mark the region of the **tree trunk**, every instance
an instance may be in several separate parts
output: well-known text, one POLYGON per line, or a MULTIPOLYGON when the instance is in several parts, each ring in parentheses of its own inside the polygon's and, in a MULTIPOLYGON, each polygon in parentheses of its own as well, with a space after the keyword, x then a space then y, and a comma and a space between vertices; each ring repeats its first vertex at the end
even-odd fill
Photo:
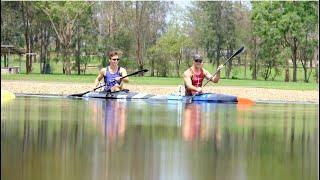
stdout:
POLYGON ((78 73, 79 76, 81 74, 80 69, 80 55, 81 51, 80 53, 81 45, 81 39, 79 29, 81 28, 77 28, 77 37, 78 35, 77 40, 77 47, 76 58, 76 62, 78 73))
POLYGON ((41 30, 40 50, 40 72, 41 74, 45 74, 50 73, 50 66, 48 61, 49 53, 48 49, 49 41, 49 32, 47 27, 45 26, 43 26, 41 30))
POLYGON ((294 40, 294 45, 292 49, 292 55, 293 71, 293 82, 297 82, 297 41, 295 37, 294 40))
POLYGON ((22 14, 24 29, 26 31, 24 31, 26 46, 27 53, 26 58, 26 72, 28 75, 31 71, 32 65, 32 61, 31 57, 29 53, 31 52, 30 40, 29 23, 29 13, 28 8, 29 10, 28 3, 29 2, 21 2, 21 6, 22 14))
POLYGON ((44 74, 45 60, 44 53, 45 55, 44 51, 45 47, 44 49, 44 27, 41 28, 40 45, 40 61, 39 59, 40 64, 39 62, 40 68, 40 73, 43 74, 44 74))
POLYGON ((176 73, 177 77, 180 77, 180 71, 179 73, 180 68, 181 56, 181 54, 179 54, 176 60, 176 73))
POLYGON ((63 70, 64 74, 69 75, 71 74, 71 67, 69 55, 69 49, 68 49, 65 47, 63 51, 63 60, 64 58, 63 63, 63 70))
POLYGON ((285 80, 283 81, 288 82, 289 82, 290 78, 289 69, 289 59, 286 59, 285 64, 285 80))
POLYGON ((257 80, 257 58, 255 57, 254 61, 253 72, 252 73, 253 77, 252 78, 253 80, 257 80))
POLYGON ((219 38, 216 51, 217 52, 216 57, 217 67, 217 69, 220 64, 221 50, 220 38, 219 38))
POLYGON ((315 76, 316 80, 316 83, 318 83, 319 76, 318 72, 319 74, 318 69, 319 71, 319 56, 318 52, 319 50, 317 46, 316 48, 314 57, 316 58, 313 58, 315 62, 315 74, 316 78, 315 76))
MULTIPOLYGON (((229 78, 230 78, 231 71, 233 63, 232 65, 232 58, 227 64, 226 73, 226 77, 229 78)), ((229 57, 233 54, 233 50, 231 47, 230 49, 226 51, 228 52, 227 55, 229 57)))
POLYGON ((254 63, 253 61, 253 66, 251 66, 252 68, 252 78, 253 80, 257 80, 257 38, 253 37, 253 53, 252 53, 254 58, 253 59, 254 63))
MULTIPOLYGON (((142 70, 144 65, 143 66, 143 62, 141 52, 142 51, 141 46, 141 25, 142 17, 144 6, 143 4, 142 5, 141 10, 139 7, 139 3, 144 3, 145 2, 142 2, 136 1, 136 25, 135 23, 136 31, 136 59, 139 70, 142 70)), ((140 73, 140 76, 143 76, 143 73, 140 73)))
POLYGON ((318 83, 319 77, 319 65, 318 60, 319 56, 317 54, 316 68, 316 83, 318 83))
MULTIPOLYGON (((304 77, 304 82, 308 83, 309 82, 308 73, 308 68, 307 66, 308 62, 308 58, 305 51, 300 51, 300 56, 299 58, 302 65, 304 77)), ((310 64, 310 71, 309 75, 312 71, 312 57, 310 61, 309 60, 310 64)))
POLYGON ((51 73, 50 60, 50 52, 48 47, 50 43, 50 33, 48 29, 49 28, 46 28, 45 45, 45 55, 46 59, 45 68, 45 74, 49 74, 51 73))
POLYGON ((308 75, 307 70, 308 72, 307 68, 308 69, 307 67, 303 67, 304 71, 304 82, 308 83, 308 75))
POLYGON ((8 67, 8 63, 7 56, 5 53, 4 58, 4 67, 8 67))
MULTIPOLYGON (((248 56, 246 52, 246 55, 244 59, 244 79, 248 79, 246 77, 247 65, 246 60, 247 62, 247 56, 248 56)), ((240 67, 241 67, 241 66, 240 65, 240 67)))
POLYGON ((59 53, 61 48, 60 49, 60 44, 61 44, 58 37, 57 36, 56 34, 55 39, 55 52, 58 54, 59 53))
POLYGON ((154 58, 151 58, 151 75, 152 77, 156 74, 154 73, 155 71, 155 67, 154 69, 155 64, 154 60, 155 62, 154 58))

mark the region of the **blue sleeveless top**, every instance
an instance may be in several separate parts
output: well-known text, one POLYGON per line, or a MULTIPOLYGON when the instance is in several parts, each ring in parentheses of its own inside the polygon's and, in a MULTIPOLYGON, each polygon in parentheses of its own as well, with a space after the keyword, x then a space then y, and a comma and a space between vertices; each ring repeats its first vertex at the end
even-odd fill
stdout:
POLYGON ((111 90, 112 87, 116 85, 120 85, 120 82, 119 81, 115 81, 116 76, 117 77, 121 77, 120 68, 119 66, 118 69, 116 73, 112 74, 111 73, 109 70, 109 66, 106 67, 106 72, 104 76, 104 81, 106 85, 105 88, 106 92, 107 91, 111 90))

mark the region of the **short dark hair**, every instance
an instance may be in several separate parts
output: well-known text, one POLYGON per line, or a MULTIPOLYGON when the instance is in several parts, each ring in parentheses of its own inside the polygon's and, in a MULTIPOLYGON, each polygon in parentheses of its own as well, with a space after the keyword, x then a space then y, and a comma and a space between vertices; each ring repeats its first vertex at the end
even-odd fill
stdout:
POLYGON ((116 55, 119 55, 119 52, 117 51, 113 51, 109 52, 109 58, 110 58, 116 55))

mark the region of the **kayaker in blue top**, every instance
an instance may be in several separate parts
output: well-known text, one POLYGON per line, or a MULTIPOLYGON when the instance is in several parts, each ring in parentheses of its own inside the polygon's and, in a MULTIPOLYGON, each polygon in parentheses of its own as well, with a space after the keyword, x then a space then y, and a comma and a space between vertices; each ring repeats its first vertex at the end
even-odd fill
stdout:
MULTIPOLYGON (((204 79, 205 78, 210 79, 212 76, 208 71, 203 68, 203 63, 201 55, 197 54, 195 54, 193 60, 193 65, 188 69, 184 72, 183 76, 185 88, 185 95, 190 96, 191 96, 197 93, 202 93, 202 83, 204 79)), ((223 65, 220 65, 217 70, 218 71, 215 75, 211 80, 211 82, 215 83, 219 83, 218 82, 220 78, 220 71, 223 67, 223 65)))
POLYGON ((109 66, 106 67, 101 69, 95 81, 95 87, 98 87, 100 83, 100 82, 103 78, 106 85, 105 88, 106 91, 110 91, 111 92, 123 90, 123 82, 129 82, 129 78, 128 77, 121 79, 121 77, 123 77, 127 75, 127 71, 123 68, 119 66, 118 65, 119 61, 120 61, 119 57, 119 53, 116 51, 111 51, 109 54, 109 66))

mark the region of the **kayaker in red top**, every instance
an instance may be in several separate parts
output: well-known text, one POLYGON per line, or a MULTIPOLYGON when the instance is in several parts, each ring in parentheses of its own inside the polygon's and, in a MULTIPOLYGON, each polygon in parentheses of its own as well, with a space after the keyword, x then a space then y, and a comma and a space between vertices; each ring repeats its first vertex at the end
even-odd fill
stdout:
MULTIPOLYGON (((203 68, 203 61, 201 55, 197 54, 195 54, 193 60, 193 64, 190 68, 185 71, 183 76, 185 88, 185 95, 189 96, 193 95, 197 93, 201 93, 202 91, 202 83, 204 79, 205 78, 210 79, 212 76, 208 71, 203 68)), ((217 70, 218 71, 215 75, 211 80, 211 82, 215 83, 219 83, 218 82, 220 78, 220 71, 223 67, 223 65, 220 65, 217 70)))

